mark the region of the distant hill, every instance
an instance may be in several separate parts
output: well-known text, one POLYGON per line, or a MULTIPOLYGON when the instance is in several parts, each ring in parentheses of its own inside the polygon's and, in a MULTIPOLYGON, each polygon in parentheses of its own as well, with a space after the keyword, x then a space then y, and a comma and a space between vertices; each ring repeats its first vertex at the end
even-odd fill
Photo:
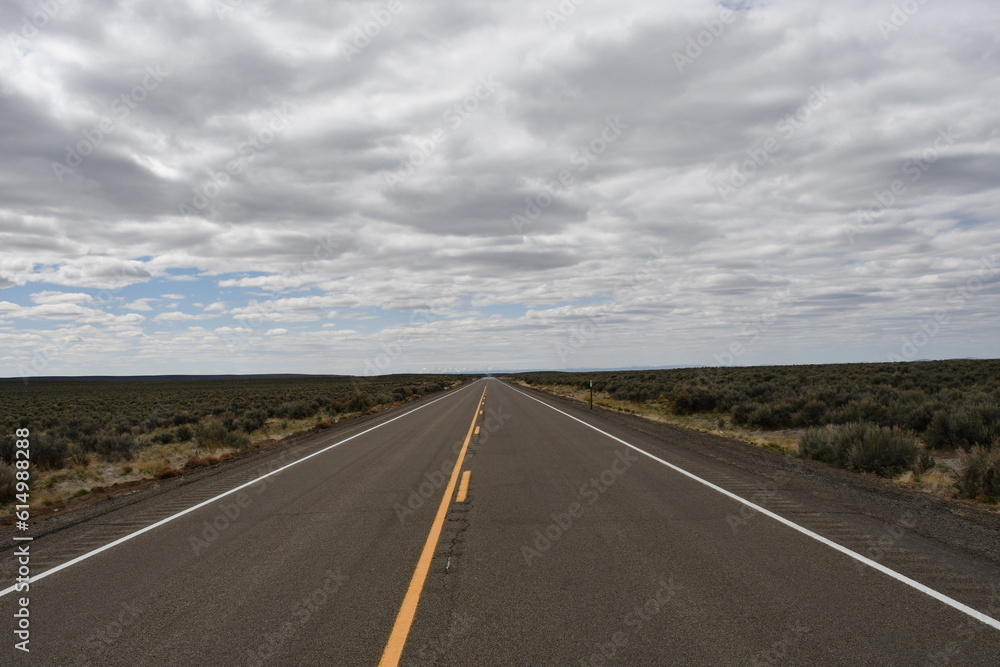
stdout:
POLYGON ((539 368, 531 369, 503 370, 491 371, 488 373, 494 375, 505 374, 513 374, 539 372, 563 372, 572 373, 595 372, 622 371, 634 371, 663 370, 687 368, 696 368, 701 366, 695 365, 668 365, 666 366, 644 366, 622 367, 588 368, 575 368, 545 369, 539 368))
POLYGON ((34 382, 55 381, 173 381, 255 379, 282 379, 305 378, 341 377, 348 376, 327 374, 323 375, 305 374, 249 374, 245 375, 231 374, 229 375, 157 375, 135 376, 46 376, 23 378, 0 378, 4 380, 25 380, 34 382))

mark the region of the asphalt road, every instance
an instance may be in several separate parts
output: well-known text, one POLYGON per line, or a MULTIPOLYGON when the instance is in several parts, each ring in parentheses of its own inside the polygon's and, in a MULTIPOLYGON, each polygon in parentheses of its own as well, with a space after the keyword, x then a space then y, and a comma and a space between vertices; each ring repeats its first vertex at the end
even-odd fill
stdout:
MULTIPOLYGON (((828 494, 792 489, 795 470, 733 468, 698 440, 637 430, 615 419, 489 379, 305 439, 297 445, 187 480, 39 537, 30 543, 32 575, 70 564, 2 598, 0 665, 377 665, 393 640, 401 647, 403 665, 827 665, 996 665, 1000 654, 1000 631, 973 614, 1000 618, 1000 561, 919 535, 920 508, 889 523, 868 513, 830 508, 828 494), (15 649, 18 599, 30 599, 30 654, 15 649), (796 527, 863 554, 890 572, 879 571, 796 527), (753 511, 724 491, 755 501, 796 526, 753 511), (464 503, 453 500, 463 471, 470 471, 464 503), (399 610, 417 604, 411 624, 399 610), (242 484, 247 487, 218 500, 211 499, 242 484), (927 586, 919 591, 902 576, 927 586)), ((10 532, 0 536, 1 587, 10 586, 16 562, 10 532)))

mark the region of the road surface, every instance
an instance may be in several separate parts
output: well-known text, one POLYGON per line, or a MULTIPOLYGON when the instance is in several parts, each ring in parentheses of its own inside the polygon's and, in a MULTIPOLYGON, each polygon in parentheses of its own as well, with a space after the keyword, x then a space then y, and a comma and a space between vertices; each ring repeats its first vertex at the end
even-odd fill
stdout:
POLYGON ((0 659, 3 665, 687 665, 804 664, 883 665, 997 665, 1000 642, 1000 556, 969 551, 921 536, 921 508, 885 520, 863 511, 830 505, 835 493, 801 487, 796 461, 754 468, 729 464, 713 452, 710 437, 632 428, 627 422, 489 378, 303 439, 300 443, 149 492, 74 524, 70 521, 28 543, 33 580, 27 593, 11 590, 17 560, 10 532, 0 535, 4 639, 0 659), (15 649, 20 597, 28 597, 30 654, 15 649))

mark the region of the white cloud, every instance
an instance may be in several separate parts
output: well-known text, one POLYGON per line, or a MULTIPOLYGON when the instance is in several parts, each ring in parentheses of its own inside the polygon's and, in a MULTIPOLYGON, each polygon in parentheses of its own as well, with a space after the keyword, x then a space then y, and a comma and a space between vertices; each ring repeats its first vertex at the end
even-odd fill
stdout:
POLYGON ((74 304, 89 303, 94 300, 89 294, 81 293, 72 293, 53 291, 46 291, 37 293, 31 294, 31 299, 37 304, 43 305, 54 304, 74 304))
POLYGON ((283 328, 277 328, 273 329, 269 329, 265 334, 267 336, 284 336, 288 334, 290 330, 283 328))
POLYGON ((115 315, 98 309, 86 307, 75 303, 63 303, 57 302, 28 307, 19 307, 12 309, 8 306, 0 305, 0 310, 4 311, 8 317, 26 320, 40 320, 74 322, 84 324, 101 324, 106 326, 127 325, 137 325, 145 320, 144 316, 134 313, 123 315, 115 315))
POLYGON ((228 312, 234 319, 242 320, 268 322, 309 322, 318 320, 321 316, 326 317, 336 317, 336 311, 330 311, 331 306, 345 303, 344 297, 336 295, 325 296, 291 297, 268 300, 256 300, 244 307, 231 308, 228 312))
POLYGON ((170 311, 158 314, 152 320, 156 322, 181 322, 208 319, 214 316, 212 315, 197 315, 176 311, 170 311))
POLYGON ((306 277, 299 275, 286 276, 284 275, 264 275, 266 276, 247 277, 236 279, 228 279, 219 281, 219 287, 255 287, 273 291, 278 291, 286 289, 299 287, 310 282, 306 277))
POLYGON ((152 311, 153 307, 149 304, 156 301, 156 299, 148 298, 142 298, 125 305, 124 308, 136 311, 152 311))

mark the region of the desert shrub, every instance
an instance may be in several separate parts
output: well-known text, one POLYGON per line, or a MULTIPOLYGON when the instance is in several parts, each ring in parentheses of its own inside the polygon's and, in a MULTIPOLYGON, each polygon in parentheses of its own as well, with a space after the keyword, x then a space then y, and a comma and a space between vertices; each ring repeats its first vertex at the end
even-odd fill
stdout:
POLYGON ((9 435, 0 435, 0 461, 10 464, 13 464, 15 460, 15 454, 16 448, 15 444, 16 438, 9 435))
POLYGON ((295 401, 293 402, 286 402, 279 406, 275 412, 276 416, 283 419, 302 419, 310 417, 314 415, 316 411, 316 407, 312 402, 306 401, 295 401))
POLYGON ((799 440, 799 453, 801 457, 813 459, 836 465, 842 465, 842 453, 834 446, 834 435, 837 429, 831 425, 824 428, 808 428, 799 440))
POLYGON ((937 463, 931 453, 921 448, 918 457, 913 467, 914 472, 918 475, 920 475, 934 468, 937 463))
POLYGON ((95 434, 99 430, 100 426, 97 422, 88 420, 70 419, 61 429, 62 435, 71 440, 77 441, 83 436, 95 434))
POLYGON ((230 431, 238 429, 237 422, 237 416, 235 412, 228 411, 216 416, 226 430, 230 431))
POLYGON ((888 421, 886 408, 870 398, 865 398, 861 400, 853 400, 833 411, 830 420, 833 423, 843 424, 868 422, 881 423, 888 421))
POLYGON ((172 419, 174 424, 178 426, 190 424, 196 424, 199 420, 198 416, 189 411, 182 411, 174 414, 172 419))
POLYGON ((935 413, 927 429, 925 438, 932 447, 943 448, 956 448, 967 449, 977 444, 987 447, 1000 437, 1000 406, 989 404, 980 404, 960 407, 951 411, 941 410, 935 413))
MULTIPOLYGON (((790 411, 786 405, 778 404, 750 404, 744 417, 742 415, 742 423, 749 426, 753 426, 765 429, 777 429, 787 427, 792 421, 790 411)), ((734 414, 734 422, 737 421, 734 414)))
POLYGON ((894 476, 914 467, 921 452, 915 438, 912 434, 897 428, 889 428, 865 423, 860 431, 846 447, 846 464, 848 468, 876 474, 880 476, 894 476))
POLYGON ((170 431, 166 431, 155 434, 151 439, 154 443, 164 444, 169 444, 173 442, 175 438, 175 434, 170 431))
POLYGON ((869 423, 856 422, 847 425, 808 429, 800 439, 799 448, 800 456, 819 460, 839 466, 883 476, 894 476, 908 469, 928 468, 933 466, 933 460, 921 456, 921 450, 913 434, 897 428, 891 428, 869 423))
POLYGON ((735 425, 746 425, 751 414, 758 405, 751 403, 737 403, 731 410, 731 414, 732 420, 735 425))
POLYGON ((208 420, 199 424, 195 432, 197 446, 212 451, 218 448, 228 448, 241 449, 247 447, 250 443, 249 439, 245 434, 228 429, 220 422, 216 420, 208 420))
POLYGON ((46 435, 36 435, 33 440, 30 449, 32 463, 40 468, 55 469, 61 468, 65 465, 65 461, 68 450, 68 444, 63 440, 46 435))
POLYGON ((16 497, 16 471, 15 467, 5 462, 0 461, 0 503, 9 503, 14 501, 16 497))
POLYGON ((133 435, 121 433, 115 435, 106 433, 98 435, 94 450, 105 458, 109 462, 127 461, 131 460, 137 448, 137 443, 133 435))
POLYGON ((963 468, 956 483, 957 488, 960 496, 966 498, 984 498, 992 500, 1000 499, 1000 441, 991 448, 979 445, 972 446, 969 450, 962 453, 960 458, 963 468))
POLYGON ((259 408, 246 411, 243 415, 237 422, 239 428, 248 433, 255 431, 263 427, 266 423, 268 416, 265 410, 259 408))
POLYGON ((827 413, 827 406, 823 402, 816 400, 807 400, 803 405, 796 410, 792 416, 792 425, 802 427, 818 426, 825 423, 825 417, 827 413))
POLYGON ((185 424, 180 426, 175 429, 175 436, 178 442, 185 442, 191 440, 194 436, 194 432, 192 428, 185 424))
POLYGON ((115 433, 124 434, 133 434, 133 428, 142 428, 137 426, 130 420, 121 420, 114 425, 113 429, 115 433))
POLYGON ((371 398, 367 393, 359 391, 352 392, 352 394, 346 404, 346 410, 350 412, 363 412, 373 405, 373 402, 371 398))
POLYGON ((715 394, 704 387, 687 385, 681 387, 674 392, 670 399, 671 409, 677 415, 687 415, 702 412, 710 412, 716 408, 717 398, 715 394))
POLYGON ((86 466, 90 464, 90 458, 87 452, 78 443, 74 443, 69 446, 67 454, 67 460, 74 465, 86 466))
POLYGON ((907 429, 916 432, 920 433, 927 430, 934 416, 935 412, 934 405, 929 402, 923 402, 911 407, 897 423, 907 429))

